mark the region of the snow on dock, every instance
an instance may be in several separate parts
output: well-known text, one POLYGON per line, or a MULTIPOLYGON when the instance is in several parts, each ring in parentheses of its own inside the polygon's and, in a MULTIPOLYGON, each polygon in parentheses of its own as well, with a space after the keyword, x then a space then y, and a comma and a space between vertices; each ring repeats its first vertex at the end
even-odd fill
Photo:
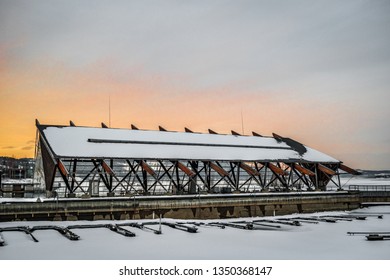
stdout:
POLYGON ((0 239, 3 245, 0 249, 0 259, 128 259, 245 259, 353 259, 390 259, 389 243, 385 241, 381 242, 367 242, 366 234, 348 235, 352 232, 361 232, 381 235, 386 240, 390 227, 390 206, 379 206, 346 212, 327 212, 311 214, 296 214, 287 216, 242 218, 219 220, 202 220, 198 221, 167 219, 144 220, 130 221, 83 221, 39 222, 14 222, 0 223, 0 229, 19 228, 23 234, 6 230, 0 231, 2 235, 0 239), (59 229, 68 230, 80 237, 77 241, 61 237, 59 229), (34 238, 40 242, 31 242, 32 238, 26 238, 34 227, 34 238), (334 222, 322 222, 332 218, 334 222), (364 220, 355 218, 365 216, 364 220), (379 212, 383 219, 378 219, 379 212))

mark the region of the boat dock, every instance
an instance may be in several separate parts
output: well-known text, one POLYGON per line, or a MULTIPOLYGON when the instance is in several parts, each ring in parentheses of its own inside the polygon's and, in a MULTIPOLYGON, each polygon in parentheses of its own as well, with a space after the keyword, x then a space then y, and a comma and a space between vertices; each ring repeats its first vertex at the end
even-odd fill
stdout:
POLYGON ((337 192, 310 192, 270 193, 202 195, 156 196, 121 197, 107 198, 94 198, 84 199, 76 198, 50 199, 27 202, 4 202, 0 204, 0 221, 37 220, 68 221, 83 220, 117 220, 140 219, 150 219, 156 215, 164 218, 187 219, 216 219, 246 217, 255 217, 285 215, 295 213, 309 213, 321 211, 352 210, 360 207, 359 195, 343 191, 337 192))

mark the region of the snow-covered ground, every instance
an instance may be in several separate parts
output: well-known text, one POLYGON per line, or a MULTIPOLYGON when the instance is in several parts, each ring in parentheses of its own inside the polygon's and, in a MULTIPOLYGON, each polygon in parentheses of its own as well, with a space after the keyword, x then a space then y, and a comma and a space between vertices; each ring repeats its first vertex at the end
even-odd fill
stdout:
MULTIPOLYGON (((390 259, 390 241, 367 241, 364 235, 349 236, 346 232, 355 231, 371 231, 390 232, 390 206, 376 206, 347 212, 333 212, 310 214, 289 215, 284 217, 308 217, 328 215, 343 215, 348 214, 369 215, 366 220, 340 221, 333 223, 321 222, 317 224, 303 223, 300 227, 284 225, 280 229, 266 230, 248 230, 199 226, 197 233, 189 233, 162 225, 163 234, 157 235, 151 232, 131 227, 124 227, 135 233, 137 237, 126 237, 113 232, 106 228, 90 229, 73 229, 72 231, 82 238, 77 241, 70 241, 54 230, 43 230, 35 231, 34 235, 40 242, 33 242, 30 236, 22 232, 2 232, 6 245, 0 248, 0 259, 5 260, 51 259, 58 260, 87 259, 91 260, 120 259, 148 260, 159 259, 177 259, 187 260, 196 259, 241 260, 248 259, 301 260, 305 259, 326 260, 348 259, 349 260, 390 259), (383 214, 383 219, 378 219, 378 214, 383 214)), ((74 224, 111 223, 121 224, 127 221, 79 221, 77 222, 14 222, 0 223, 0 227, 21 226, 50 225, 66 226, 74 224)), ((255 218, 245 218, 240 220, 250 221, 255 218)), ((266 219, 276 219, 282 217, 269 217, 266 219)), ((233 220, 222 220, 225 222, 233 220)))
MULTIPOLYGON (((340 221, 333 223, 327 223, 321 222, 317 224, 304 223, 299 227, 284 225, 279 229, 245 230, 228 227, 224 229, 214 227, 198 226, 198 233, 190 233, 171 228, 166 226, 162 226, 163 234, 157 235, 151 232, 131 227, 124 227, 135 233, 136 237, 126 237, 113 232, 106 228, 90 229, 73 229, 72 231, 82 238, 77 241, 70 241, 54 230, 39 230, 32 233, 40 242, 34 242, 30 236, 22 232, 4 232, 0 233, 5 241, 5 246, 0 246, 0 260, 81 260, 156 260, 206 260, 210 259, 217 260, 305 260, 309 259, 314 260, 390 260, 390 240, 384 241, 367 241, 364 235, 349 236, 346 232, 357 231, 369 231, 390 232, 390 205, 359 209, 348 212, 327 212, 312 214, 299 214, 289 215, 283 217, 308 217, 330 215, 368 215, 366 220, 340 221), (379 214, 383 214, 383 219, 377 219, 379 214)), ((95 223, 120 224, 130 221, 108 221, 42 222, 0 222, 0 228, 18 226, 55 225, 63 227, 75 224, 91 224, 95 223)), ((390 178, 372 178, 365 176, 342 176, 341 181, 342 185, 390 185, 390 178)), ((221 222, 238 221, 250 221, 257 218, 241 218, 243 219, 224 220, 221 222)), ((282 217, 265 217, 274 221, 282 217)), ((0 198, 0 202, 5 202, 11 199, 0 198)), ((36 201, 37 198, 27 199, 17 199, 36 201)), ((142 219, 130 222, 144 222, 142 219)), ((150 227, 159 228, 155 225, 150 227)))

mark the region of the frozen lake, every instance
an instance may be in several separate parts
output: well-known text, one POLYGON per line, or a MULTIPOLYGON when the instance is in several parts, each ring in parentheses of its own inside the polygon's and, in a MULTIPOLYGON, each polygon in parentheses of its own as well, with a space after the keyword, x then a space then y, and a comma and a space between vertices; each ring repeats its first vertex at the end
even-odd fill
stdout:
MULTIPOLYGON (((346 232, 357 231, 367 231, 390 232, 390 206, 377 206, 346 212, 326 212, 311 214, 299 214, 282 216, 286 218, 298 217, 315 217, 329 215, 367 215, 367 220, 338 221, 334 223, 320 222, 316 224, 310 223, 304 223, 300 226, 281 225, 281 229, 272 228, 260 230, 245 230, 227 227, 223 229, 217 227, 199 226, 197 233, 191 233, 163 226, 161 235, 157 235, 152 232, 126 226, 125 228, 135 233, 136 237, 125 237, 106 228, 90 229, 72 229, 73 232, 80 236, 80 240, 72 241, 65 238, 55 230, 39 230, 32 233, 40 242, 34 242, 30 236, 22 232, 2 232, 6 244, 0 248, 0 260, 27 260, 31 259, 42 260, 125 260, 153 260, 158 259, 165 260, 206 260, 210 259, 221 260, 271 260, 337 260, 341 259, 350 260, 390 260, 390 241, 367 241, 364 235, 349 236, 346 232), (378 218, 379 214, 383 215, 383 219, 378 218)), ((66 226, 76 224, 124 223, 129 221, 108 221, 48 222, 14 222, 0 223, 0 227, 48 225, 66 226)), ((221 222, 242 221, 251 221, 257 218, 241 218, 243 219, 224 220, 221 222)), ((283 217, 279 216, 264 218, 272 220, 283 217)), ((142 222, 146 220, 139 220, 131 222, 142 222)), ((163 221, 175 221, 168 219, 163 219, 163 221)), ((151 226, 157 229, 158 225, 151 226)))

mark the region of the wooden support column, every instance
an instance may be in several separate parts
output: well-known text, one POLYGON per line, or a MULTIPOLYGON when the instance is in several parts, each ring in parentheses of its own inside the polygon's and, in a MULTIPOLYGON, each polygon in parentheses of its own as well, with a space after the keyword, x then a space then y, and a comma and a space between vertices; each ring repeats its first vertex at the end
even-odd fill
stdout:
POLYGON ((63 162, 59 159, 58 158, 57 165, 58 169, 63 180, 66 186, 66 187, 71 194, 75 191, 70 187, 70 185, 68 180, 69 176, 69 173, 63 162))

